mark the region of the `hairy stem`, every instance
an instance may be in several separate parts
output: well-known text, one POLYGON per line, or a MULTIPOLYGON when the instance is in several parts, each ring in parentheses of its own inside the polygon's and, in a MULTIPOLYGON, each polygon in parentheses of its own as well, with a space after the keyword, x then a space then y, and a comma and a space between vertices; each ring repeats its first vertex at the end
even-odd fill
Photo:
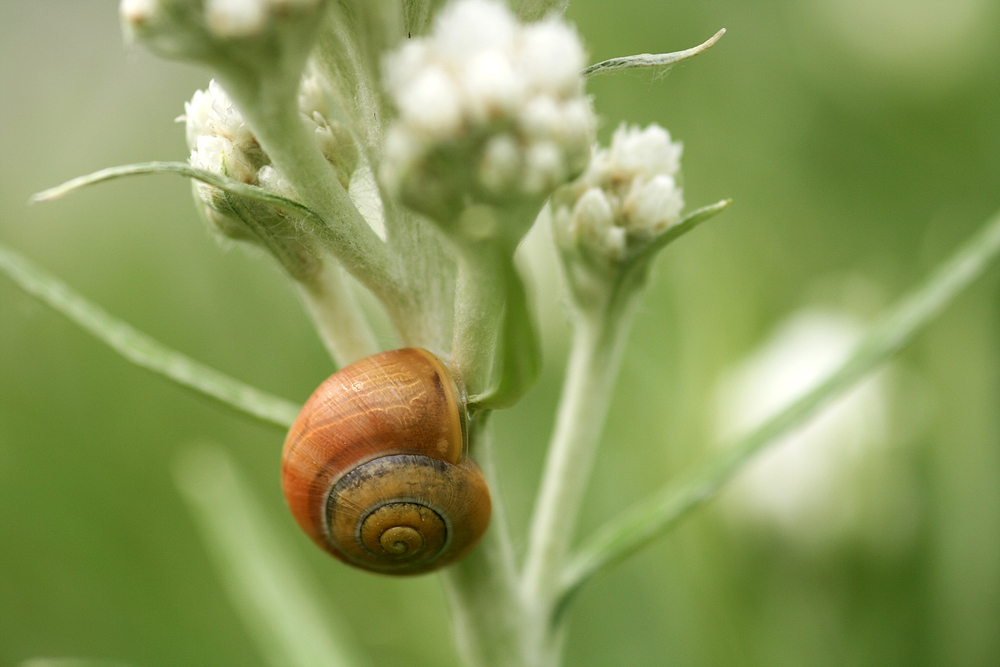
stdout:
POLYGON ((504 509, 498 492, 497 477, 492 461, 492 435, 483 415, 470 427, 470 447, 474 445, 477 462, 483 470, 491 488, 493 509, 490 527, 479 544, 465 557, 442 572, 442 580, 451 606, 456 643, 464 663, 470 667, 521 667, 538 663, 525 656, 526 618, 518 592, 511 545, 504 509))
POLYGON ((376 353, 380 349, 376 338, 349 285, 345 281, 339 266, 327 261, 313 280, 297 283, 306 306, 328 351, 340 367, 376 353))
POLYGON ((405 300, 399 291, 394 269, 385 245, 357 209, 302 121, 294 104, 294 95, 290 99, 258 91, 257 95, 242 95, 244 88, 228 85, 227 90, 236 99, 255 134, 276 167, 287 178, 304 202, 322 220, 309 228, 338 259, 348 271, 385 303, 391 312, 405 300))
POLYGON ((579 312, 555 429, 544 469, 540 491, 531 525, 522 586, 524 596, 548 633, 556 631, 551 625, 552 606, 559 593, 559 583, 605 421, 631 317, 628 313, 614 320, 605 317, 603 311, 579 312))

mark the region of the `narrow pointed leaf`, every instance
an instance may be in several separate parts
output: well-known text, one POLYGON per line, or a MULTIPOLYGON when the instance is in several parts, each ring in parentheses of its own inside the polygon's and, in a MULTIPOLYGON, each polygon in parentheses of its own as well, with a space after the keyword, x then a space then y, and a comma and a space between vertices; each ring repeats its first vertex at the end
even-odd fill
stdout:
POLYGON ((726 199, 711 205, 703 207, 691 213, 678 223, 669 228, 653 239, 645 246, 630 260, 630 264, 637 266, 652 259, 657 253, 667 245, 719 213, 731 203, 732 199, 726 199))
POLYGON ((25 291, 64 315, 133 363, 150 370, 182 386, 214 399, 228 407, 271 425, 286 429, 291 425, 300 409, 297 405, 264 392, 202 364, 140 332, 124 321, 111 315, 70 288, 64 283, 14 252, 0 245, 0 271, 9 277, 25 291))
POLYGON ((716 43, 726 31, 721 29, 709 39, 696 47, 676 52, 660 54, 640 54, 610 59, 590 66, 583 70, 583 77, 589 77, 634 68, 669 67, 683 60, 702 53, 716 43))
POLYGON ((288 198, 271 193, 259 187, 250 185, 209 171, 193 168, 188 163, 155 161, 151 162, 117 166, 104 169, 72 179, 62 184, 35 194, 30 199, 31 203, 53 200, 87 186, 128 176, 159 173, 175 174, 195 179, 219 188, 230 193, 272 205, 291 212, 303 215, 312 215, 310 209, 304 205, 288 198))
POLYGON ((505 266, 507 293, 499 341, 501 370, 497 384, 485 393, 469 398, 469 407, 474 410, 507 408, 517 403, 537 380, 540 372, 540 347, 523 282, 512 261, 505 266))

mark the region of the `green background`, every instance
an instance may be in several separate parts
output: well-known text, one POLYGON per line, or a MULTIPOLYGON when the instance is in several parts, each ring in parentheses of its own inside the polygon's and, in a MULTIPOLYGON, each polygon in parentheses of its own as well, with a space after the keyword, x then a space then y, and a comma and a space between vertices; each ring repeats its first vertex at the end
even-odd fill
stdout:
MULTIPOLYGON (((591 81, 605 140, 620 122, 661 123, 684 143, 685 197, 690 208, 732 196, 731 209, 665 252, 632 335, 581 527, 583 535, 704 457, 713 432, 712 408, 717 381, 790 313, 860 282, 867 296, 850 307, 867 317, 908 289, 1000 205, 1000 6, 992 0, 801 0, 689 2, 575 2, 570 9, 595 61, 624 54, 685 49, 725 26, 729 32, 711 51, 662 75, 626 72, 591 81)), ((232 415, 130 364, 0 278, 0 665, 36 656, 83 656, 143 665, 252 665, 264 663, 228 600, 172 479, 172 470, 182 452, 207 439, 226 447, 313 584, 376 665, 454 664, 448 617, 437 577, 392 580, 349 570, 312 547, 287 518, 277 481, 281 434, 232 415)), ((1000 353, 997 270, 965 294, 894 363, 910 380, 893 398, 888 431, 905 441, 865 474, 868 507, 899 507, 904 536, 884 550, 865 538, 866 513, 817 548, 804 548, 794 534, 754 520, 732 521, 731 503, 712 503, 636 557, 588 587, 576 602, 567 639, 568 665, 879 664, 987 665, 1000 663, 1000 353)), ((152 159, 186 159, 182 127, 173 122, 195 89, 206 86, 205 72, 122 47, 114 2, 5 0, 0 18, 0 240, 53 271, 94 301, 171 346, 265 390, 301 402, 331 368, 291 288, 271 262, 238 249, 219 249, 194 213, 187 182, 172 176, 142 177, 98 186, 50 204, 26 206, 30 193, 102 167, 152 159)), ((558 295, 543 293, 546 364, 543 378, 526 401, 500 418, 499 462, 514 529, 523 535, 551 423, 567 344, 558 295)))

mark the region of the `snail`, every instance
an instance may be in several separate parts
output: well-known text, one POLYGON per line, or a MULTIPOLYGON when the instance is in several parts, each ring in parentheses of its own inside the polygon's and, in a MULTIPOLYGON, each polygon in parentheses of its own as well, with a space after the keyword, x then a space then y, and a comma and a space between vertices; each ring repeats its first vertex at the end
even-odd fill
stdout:
POLYGON ((322 548, 350 565, 385 574, 418 574, 442 567, 465 555, 476 543, 489 525, 491 506, 489 490, 483 473, 467 455, 467 420, 464 393, 440 359, 423 348, 407 348, 376 354, 345 367, 323 382, 303 406, 285 441, 282 462, 282 486, 286 500, 299 526, 322 548))

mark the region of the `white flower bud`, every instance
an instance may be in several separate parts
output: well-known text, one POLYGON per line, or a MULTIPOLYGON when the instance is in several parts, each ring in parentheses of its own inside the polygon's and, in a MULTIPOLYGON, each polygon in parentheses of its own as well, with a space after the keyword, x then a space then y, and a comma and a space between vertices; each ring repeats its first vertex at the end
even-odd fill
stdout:
MULTIPOLYGON (((388 131, 384 151, 382 177, 409 205, 448 225, 469 205, 523 206, 525 200, 541 202, 551 191, 585 169, 596 124, 590 100, 582 94, 583 48, 574 30, 557 19, 521 26, 504 4, 491 0, 463 0, 442 9, 428 38, 410 40, 384 61, 384 83, 400 114, 388 131), (470 175, 468 164, 478 165, 470 175)), ((506 230, 517 240, 526 230, 506 230)))
POLYGON ((311 116, 317 113, 324 117, 328 117, 330 114, 328 101, 319 79, 316 75, 303 76, 298 92, 298 106, 300 111, 307 116, 311 116))
POLYGON ((503 134, 492 138, 486 145, 479 167, 479 178, 486 188, 494 192, 501 192, 509 187, 512 182, 516 179, 522 167, 521 153, 513 137, 507 134, 503 134))
POLYGON ((636 253, 654 238, 679 221, 684 203, 682 191, 675 179, 680 165, 681 144, 671 142, 669 133, 655 124, 643 129, 623 125, 614 132, 611 148, 595 152, 586 172, 574 182, 561 189, 553 198, 555 209, 554 221, 556 237, 566 256, 582 253, 591 264, 612 269, 636 253), (596 215, 597 192, 609 212, 596 215))
POLYGON ((554 141, 540 141, 529 146, 525 156, 525 165, 521 188, 524 193, 544 197, 566 180, 567 171, 560 148, 554 141))
MULTIPOLYGON (((197 91, 185 106, 185 114, 178 119, 185 121, 187 141, 192 150, 189 162, 193 167, 228 177, 294 200, 300 199, 283 174, 273 167, 238 109, 220 85, 213 80, 206 91, 197 91)), ((314 258, 308 241, 295 228, 295 219, 284 210, 248 198, 244 198, 196 180, 193 185, 198 210, 213 229, 228 238, 258 242, 277 254, 292 275, 301 278, 313 270, 314 258)), ((322 114, 329 111, 325 97, 315 78, 306 78, 301 85, 298 99, 303 122, 312 128, 320 150, 334 168, 341 183, 346 188, 359 161, 358 150, 347 129, 339 123, 330 121, 322 114)))
MULTIPOLYGON (((259 170, 270 162, 238 109, 221 86, 212 79, 208 91, 196 91, 191 101, 185 104, 185 114, 178 118, 186 123, 186 138, 192 153, 190 161, 192 165, 251 184, 256 184, 259 170)), ((346 188, 359 161, 358 150, 348 130, 340 123, 328 120, 323 114, 329 113, 326 99, 315 77, 305 77, 300 88, 298 100, 304 122, 311 127, 320 150, 334 168, 342 185, 346 188)))
POLYGON ((246 183, 254 183, 256 172, 268 161, 239 111, 219 84, 212 80, 207 91, 196 91, 191 101, 185 104, 185 114, 177 119, 186 122, 186 136, 188 144, 192 151, 190 162, 193 166, 227 176, 246 183))
POLYGON ((432 66, 424 69, 398 96, 397 103, 401 114, 407 118, 412 129, 417 133, 427 134, 429 138, 445 137, 457 132, 462 119, 461 99, 457 84, 443 68, 432 66))
POLYGON ((535 90, 553 92, 565 97, 579 95, 582 88, 582 78, 579 74, 585 65, 585 54, 578 35, 567 25, 555 19, 550 19, 542 22, 528 25, 524 30, 521 49, 519 55, 531 86, 535 90))
POLYGON ((641 130, 637 127, 628 128, 623 124, 615 132, 609 154, 606 159, 619 172, 638 175, 645 174, 656 174, 675 175, 679 169, 682 144, 671 142, 670 133, 655 123, 641 130))
POLYGON ((492 119, 513 113, 525 95, 525 83, 508 59, 500 51, 486 51, 475 56, 465 65, 461 74, 462 85, 467 93, 470 106, 470 114, 474 123, 485 123, 492 119))
POLYGON ((598 188, 590 188, 580 198, 572 209, 573 231, 577 237, 576 241, 601 249, 601 253, 617 260, 624 256, 626 245, 625 229, 614 225, 614 209, 603 191, 598 188))
POLYGON ((629 231, 639 237, 644 236, 651 237, 663 231, 680 219, 680 214, 684 204, 681 190, 677 187, 673 176, 659 174, 646 183, 637 177, 624 202, 623 206, 629 231))
POLYGON ((206 0, 205 5, 206 23, 212 32, 222 37, 246 37, 261 33, 266 24, 268 17, 268 3, 261 0, 206 0))
POLYGON ((458 63, 477 52, 488 51, 506 52, 510 49, 520 30, 515 18, 502 3, 486 0, 465 0, 448 6, 438 15, 432 39, 434 49, 439 52, 441 58, 458 63))
POLYGON ((259 170, 256 176, 257 183, 262 188, 279 195, 292 199, 298 199, 297 195, 288 180, 283 177, 279 171, 270 165, 266 165, 259 170))
POLYGON ((287 29, 290 23, 299 20, 314 20, 322 4, 322 0, 120 0, 119 15, 125 28, 134 36, 149 41, 155 49, 171 55, 194 57, 206 54, 209 42, 257 37, 287 29))

